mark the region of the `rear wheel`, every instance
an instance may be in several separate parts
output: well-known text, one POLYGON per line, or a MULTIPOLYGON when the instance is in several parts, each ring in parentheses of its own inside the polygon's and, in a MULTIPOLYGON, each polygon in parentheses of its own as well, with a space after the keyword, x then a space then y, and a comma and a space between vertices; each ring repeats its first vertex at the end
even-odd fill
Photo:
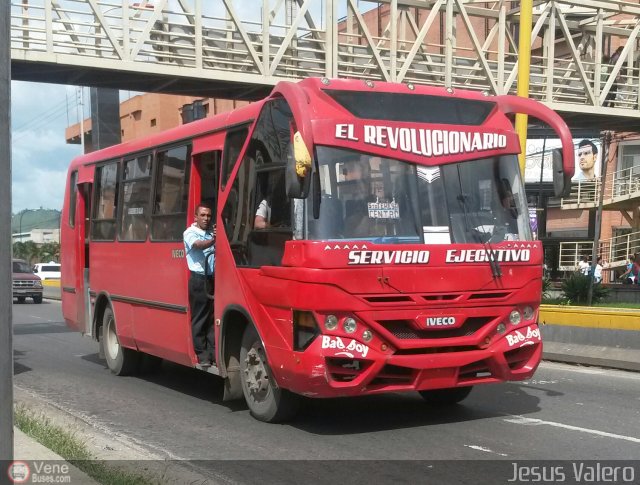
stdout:
POLYGON ((263 345, 255 328, 249 324, 245 329, 242 340, 240 355, 241 381, 244 396, 253 418, 266 422, 281 422, 291 419, 298 412, 300 401, 300 396, 278 387, 274 380, 269 367, 263 345))
POLYGON ((35 295, 37 296, 33 296, 33 302, 36 304, 41 304, 43 300, 43 296, 41 295, 35 295))
POLYGON ((20 296, 18 297, 17 298, 18 303, 22 304, 23 303, 26 301, 26 297, 20 296))
POLYGON ((140 354, 134 350, 122 347, 120 344, 116 329, 116 324, 112 309, 108 307, 104 310, 103 321, 103 330, 101 343, 108 367, 113 374, 121 376, 133 374, 137 370, 140 358, 140 354))
POLYGON ((430 404, 438 406, 443 406, 452 405, 462 401, 468 396, 472 389, 472 385, 467 387, 462 387, 419 391, 420 395, 430 404))

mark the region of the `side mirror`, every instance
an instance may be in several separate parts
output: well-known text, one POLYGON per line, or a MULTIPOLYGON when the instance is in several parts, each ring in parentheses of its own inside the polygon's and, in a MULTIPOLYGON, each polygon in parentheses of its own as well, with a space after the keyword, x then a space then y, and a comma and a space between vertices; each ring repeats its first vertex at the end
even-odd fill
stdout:
POLYGON ((561 149, 557 148, 552 150, 552 161, 553 181, 554 195, 557 197, 565 197, 570 193, 571 187, 571 177, 565 173, 563 165, 563 158, 561 149))
POLYGON ((300 133, 296 132, 293 137, 293 142, 290 146, 285 174, 286 191, 288 198, 307 198, 311 182, 311 175, 312 159, 308 149, 300 133))

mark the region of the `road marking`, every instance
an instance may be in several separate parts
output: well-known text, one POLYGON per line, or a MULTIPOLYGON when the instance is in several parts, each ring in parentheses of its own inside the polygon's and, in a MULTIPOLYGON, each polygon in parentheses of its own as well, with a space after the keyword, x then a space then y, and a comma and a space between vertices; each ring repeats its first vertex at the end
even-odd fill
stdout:
POLYGON ((464 446, 472 449, 489 453, 496 454, 500 456, 504 456, 504 457, 508 456, 507 454, 496 452, 490 449, 476 445, 467 445, 465 444, 464 446))
POLYGON ((581 432, 606 437, 628 441, 635 443, 640 443, 640 438, 631 437, 597 430, 569 425, 561 423, 513 415, 511 418, 504 419, 504 421, 511 423, 529 426, 545 425, 581 432))

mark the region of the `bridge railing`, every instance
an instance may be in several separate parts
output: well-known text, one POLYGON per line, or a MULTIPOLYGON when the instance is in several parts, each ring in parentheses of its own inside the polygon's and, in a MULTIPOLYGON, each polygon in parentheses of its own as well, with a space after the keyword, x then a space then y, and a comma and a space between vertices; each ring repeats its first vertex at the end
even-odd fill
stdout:
MULTIPOLYGON (((605 269, 610 269, 623 268, 626 264, 629 256, 640 252, 640 231, 605 239, 600 241, 597 253, 606 264, 605 269)), ((571 241, 560 242, 560 252, 559 271, 572 271, 576 269, 579 262, 585 254, 591 259, 593 243, 582 241, 579 242, 571 241)))
POLYGON ((568 196, 561 199, 561 208, 566 209, 589 208, 597 206, 599 199, 601 183, 601 177, 596 177, 595 179, 579 181, 572 183, 571 190, 568 196))
MULTIPOLYGON (((185 76, 221 78, 273 84, 279 80, 316 76, 362 78, 475 89, 497 94, 516 93, 518 61, 517 41, 512 34, 518 27, 519 11, 503 2, 384 0, 379 1, 331 0, 226 0, 213 2, 202 0, 141 0, 137 2, 106 0, 11 0, 11 47, 13 59, 185 76)), ((571 105, 585 105, 604 113, 625 110, 634 116, 640 107, 640 73, 636 46, 640 29, 640 6, 621 0, 578 4, 573 0, 550 0, 536 3, 532 36, 531 97, 563 109, 571 105), (619 60, 612 64, 606 63, 597 45, 625 45, 619 60)))

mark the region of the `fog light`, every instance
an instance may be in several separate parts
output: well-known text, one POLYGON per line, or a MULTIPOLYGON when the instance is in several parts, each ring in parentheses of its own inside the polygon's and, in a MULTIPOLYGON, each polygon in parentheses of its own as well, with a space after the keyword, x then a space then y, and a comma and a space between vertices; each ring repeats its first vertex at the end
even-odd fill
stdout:
POLYGON ((504 323, 500 323, 496 328, 497 333, 502 334, 504 334, 506 330, 506 326, 504 323))
POLYGON ((516 325, 520 324, 522 320, 522 316, 518 310, 512 310, 509 316, 509 320, 511 324, 516 325))
POLYGON ((338 318, 334 315, 327 315, 325 319, 325 323, 324 324, 326 329, 331 331, 336 329, 338 325, 338 318))
POLYGON ((532 307, 528 306, 523 309, 523 317, 525 321, 532 320, 534 316, 534 310, 532 307))
POLYGON ((415 89, 415 87, 412 83, 408 83, 407 85, 408 89, 413 90, 415 89))
POLYGON ((372 88, 374 87, 374 83, 370 80, 366 80, 365 83, 367 87, 372 88))
POLYGON ((321 80, 322 84, 324 85, 328 85, 330 84, 330 80, 328 78, 324 77, 321 80))
POLYGON ((363 341, 368 342, 372 340, 373 336, 372 332, 368 330, 365 330, 362 335, 362 337, 363 341))
POLYGON ((343 323, 344 332, 349 333, 353 333, 356 331, 357 325, 356 320, 350 317, 346 317, 343 323))

